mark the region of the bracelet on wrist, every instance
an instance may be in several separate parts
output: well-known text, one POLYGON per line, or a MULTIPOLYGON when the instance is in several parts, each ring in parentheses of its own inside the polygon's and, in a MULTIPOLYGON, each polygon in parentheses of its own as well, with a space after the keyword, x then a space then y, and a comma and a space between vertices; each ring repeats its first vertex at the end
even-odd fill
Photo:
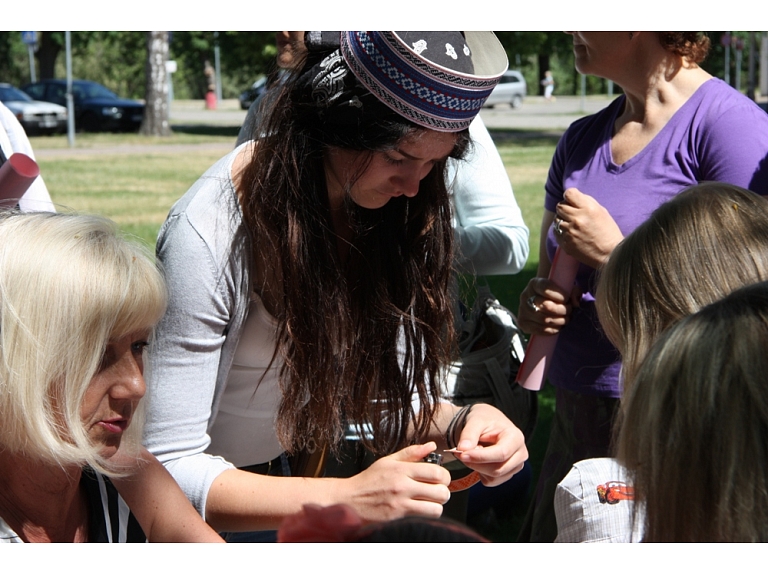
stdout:
POLYGON ((445 440, 448 449, 454 449, 457 445, 457 434, 459 437, 465 425, 467 417, 473 406, 472 403, 463 407, 455 413, 446 429, 445 440))

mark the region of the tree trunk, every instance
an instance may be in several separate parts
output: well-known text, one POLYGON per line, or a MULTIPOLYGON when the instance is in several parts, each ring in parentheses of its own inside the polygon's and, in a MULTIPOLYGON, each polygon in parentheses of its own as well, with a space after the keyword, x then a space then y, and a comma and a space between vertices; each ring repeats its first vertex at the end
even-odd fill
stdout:
POLYGON ((149 136, 169 136, 171 132, 169 121, 167 73, 166 66, 169 50, 168 32, 147 32, 146 84, 145 97, 146 104, 140 133, 149 136))
POLYGON ((56 34, 63 34, 60 32, 40 32, 40 43, 36 54, 39 66, 39 77, 41 80, 46 79, 51 79, 55 78, 55 65, 58 55, 64 48, 56 34))
POLYGON ((538 91, 538 95, 544 95, 544 85, 540 82, 544 79, 546 71, 550 70, 550 58, 549 54, 538 54, 538 68, 539 66, 538 75, 539 82, 538 91))

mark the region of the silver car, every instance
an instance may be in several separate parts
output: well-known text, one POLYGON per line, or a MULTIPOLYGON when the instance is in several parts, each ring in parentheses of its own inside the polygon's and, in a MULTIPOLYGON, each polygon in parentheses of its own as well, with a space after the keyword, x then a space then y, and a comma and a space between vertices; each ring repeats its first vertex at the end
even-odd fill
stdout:
POLYGON ((0 101, 14 114, 28 134, 32 134, 48 132, 61 132, 67 129, 67 111, 65 107, 53 103, 34 100, 24 92, 6 83, 0 83, 0 101))
POLYGON ((527 93, 527 84, 521 72, 513 70, 509 70, 503 74, 499 83, 494 89, 484 104, 487 107, 508 103, 512 108, 516 108, 520 107, 527 93))

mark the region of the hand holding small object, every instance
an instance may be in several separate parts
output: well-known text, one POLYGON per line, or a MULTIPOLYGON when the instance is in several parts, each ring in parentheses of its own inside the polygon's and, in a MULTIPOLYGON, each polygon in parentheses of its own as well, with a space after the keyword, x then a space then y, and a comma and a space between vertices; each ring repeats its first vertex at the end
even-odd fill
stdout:
POLYGON ((465 465, 478 473, 481 481, 487 486, 496 486, 506 481, 522 469, 528 455, 522 432, 495 407, 485 404, 474 404, 472 409, 467 415, 465 423, 459 434, 459 440, 452 454, 465 465))
POLYGON ((555 219, 553 223, 555 238, 564 251, 581 262, 594 268, 600 267, 607 259, 614 248, 624 237, 616 222, 606 209, 593 198, 575 188, 569 188, 564 192, 563 199, 557 206, 555 219))

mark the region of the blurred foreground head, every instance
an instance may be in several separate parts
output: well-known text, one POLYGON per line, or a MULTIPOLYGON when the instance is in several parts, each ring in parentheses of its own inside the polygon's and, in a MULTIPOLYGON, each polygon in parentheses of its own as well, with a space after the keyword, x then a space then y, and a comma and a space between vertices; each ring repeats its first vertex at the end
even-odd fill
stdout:
POLYGON ((364 525, 362 520, 352 508, 343 504, 324 507, 313 505, 304 505, 302 511, 286 518, 278 531, 278 542, 318 542, 333 543, 350 542, 373 543, 475 543, 488 541, 464 525, 445 519, 421 517, 407 517, 395 520, 364 525))

